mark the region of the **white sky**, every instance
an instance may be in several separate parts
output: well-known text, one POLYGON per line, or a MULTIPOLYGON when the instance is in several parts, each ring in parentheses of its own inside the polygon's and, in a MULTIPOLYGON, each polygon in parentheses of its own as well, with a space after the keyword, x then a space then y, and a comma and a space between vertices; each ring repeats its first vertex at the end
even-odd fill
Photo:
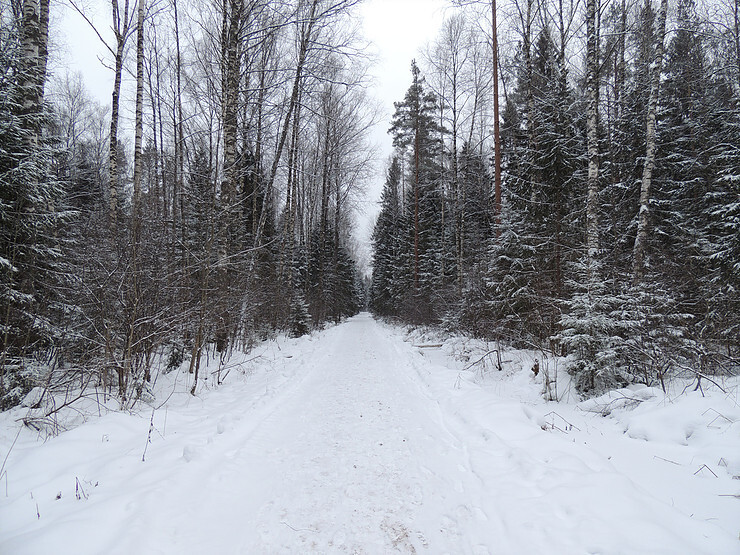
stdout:
MULTIPOLYGON (((365 0, 356 11, 363 20, 362 28, 366 39, 372 43, 373 54, 377 56, 377 64, 370 70, 375 80, 371 93, 379 102, 381 109, 380 119, 374 130, 372 140, 379 146, 379 157, 375 181, 368 192, 365 215, 361 217, 356 235, 360 241, 366 242, 369 237, 377 209, 375 205, 382 188, 385 164, 392 151, 391 139, 387 134, 393 109, 393 102, 402 101, 411 79, 410 69, 411 59, 420 57, 420 52, 428 42, 434 39, 451 4, 448 0, 365 0)), ((104 66, 100 59, 111 61, 111 56, 106 54, 99 39, 82 18, 68 7, 64 7, 61 13, 56 16, 61 33, 57 40, 58 62, 52 69, 59 75, 63 75, 65 68, 82 73, 87 87, 92 96, 104 105, 109 105, 113 80, 113 71, 104 66)), ((92 14, 97 7, 101 31, 109 32, 108 3, 86 2, 86 9, 90 9, 92 14)))
MULTIPOLYGON (((52 48, 56 49, 57 59, 52 58, 52 72, 61 77, 67 71, 81 73, 90 95, 103 105, 110 105, 113 85, 113 70, 104 66, 101 60, 105 60, 108 64, 112 63, 112 56, 107 53, 100 40, 88 24, 71 8, 63 2, 54 2, 51 9, 59 8, 57 12, 52 14, 52 33, 59 28, 59 35, 52 34, 52 48)), ((105 38, 112 43, 112 36, 108 36, 110 29, 109 3, 101 7, 101 2, 86 2, 79 2, 85 6, 85 11, 94 14, 100 11, 95 21, 105 38)))
POLYGON ((385 156, 389 155, 392 149, 390 140, 386 132, 390 124, 390 118, 393 112, 393 102, 401 101, 411 83, 410 65, 413 58, 419 58, 420 50, 429 42, 434 39, 441 25, 448 2, 444 0, 366 0, 360 8, 365 36, 377 48, 378 62, 371 72, 377 81, 373 92, 382 103, 384 121, 381 125, 382 133, 376 134, 376 140, 381 141, 385 156))
POLYGON ((372 94, 379 100, 382 112, 373 134, 373 140, 379 147, 379 158, 375 180, 368 191, 365 215, 360 216, 357 237, 368 250, 365 255, 369 255, 369 240, 379 207, 376 204, 383 186, 386 162, 392 152, 392 141, 387 132, 394 109, 393 103, 402 100, 411 83, 411 60, 420 57, 420 52, 426 44, 435 38, 445 16, 445 10, 451 3, 445 0, 366 0, 360 8, 365 36, 374 46, 377 56, 377 64, 370 70, 376 81, 372 94))

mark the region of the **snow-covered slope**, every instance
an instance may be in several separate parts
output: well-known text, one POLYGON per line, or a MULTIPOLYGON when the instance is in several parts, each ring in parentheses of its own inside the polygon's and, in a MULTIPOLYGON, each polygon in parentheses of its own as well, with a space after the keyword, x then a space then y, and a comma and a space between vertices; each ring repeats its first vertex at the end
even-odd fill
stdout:
POLYGON ((21 408, 0 415, 0 462, 10 450, 0 488, 0 553, 27 554, 56 553, 457 553, 740 553, 740 480, 740 413, 737 381, 725 381, 724 388, 667 396, 658 390, 627 390, 583 403, 546 403, 541 396, 541 377, 531 377, 531 353, 506 353, 503 371, 470 367, 450 355, 450 345, 418 348, 400 330, 381 324, 365 314, 310 337, 269 342, 240 359, 234 357, 224 386, 201 388, 196 398, 185 393, 184 374, 159 377, 160 398, 173 391, 166 405, 132 414, 111 411, 43 443, 25 428, 14 445, 21 408))

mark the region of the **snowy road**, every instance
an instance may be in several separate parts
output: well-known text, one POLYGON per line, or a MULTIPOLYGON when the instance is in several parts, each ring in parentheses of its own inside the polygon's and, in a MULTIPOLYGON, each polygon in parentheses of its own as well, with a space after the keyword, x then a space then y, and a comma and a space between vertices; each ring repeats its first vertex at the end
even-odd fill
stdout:
POLYGON ((8 497, 0 501, 0 553, 226 554, 231 553, 734 553, 740 551, 737 538, 712 522, 714 510, 730 521, 740 515, 736 498, 717 501, 732 480, 692 483, 669 499, 650 487, 649 471, 673 480, 672 466, 634 467, 641 460, 657 463, 653 455, 622 448, 621 436, 606 438, 600 430, 587 435, 546 433, 541 421, 549 406, 494 395, 475 385, 452 387, 454 371, 437 372, 439 360, 404 341, 400 333, 362 314, 335 328, 262 353, 262 360, 245 378, 209 391, 198 399, 174 395, 170 407, 136 417, 116 413, 88 423, 42 445, 21 441, 8 458, 8 497), (140 461, 151 419, 154 431, 145 462, 140 461), (633 479, 637 472, 649 477, 638 484, 633 479), (86 489, 83 499, 76 499, 78 485, 86 489), (706 498, 712 506, 690 505, 706 498))
MULTIPOLYGON (((301 353, 299 360, 287 360, 306 368, 301 377, 262 411, 259 422, 228 441, 229 445, 208 456, 212 467, 200 490, 207 493, 197 504, 190 503, 191 487, 177 488, 181 493, 165 502, 170 506, 189 506, 188 512, 158 548, 162 550, 205 552, 213 549, 214 536, 226 538, 219 550, 249 553, 347 551, 353 553, 412 552, 418 548, 428 548, 435 552, 458 551, 466 544, 474 552, 479 540, 496 538, 496 528, 476 501, 482 485, 471 473, 466 452, 459 439, 447 432, 437 404, 424 395, 423 388, 409 373, 409 346, 390 336, 367 315, 326 332, 312 352, 301 353)), ((171 525, 171 515, 163 515, 160 522, 141 522, 141 530, 171 525)))

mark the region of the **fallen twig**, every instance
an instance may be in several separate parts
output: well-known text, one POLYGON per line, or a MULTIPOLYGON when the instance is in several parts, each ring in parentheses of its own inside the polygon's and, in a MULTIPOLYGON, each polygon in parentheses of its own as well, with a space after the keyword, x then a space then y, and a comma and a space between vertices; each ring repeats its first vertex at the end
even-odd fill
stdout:
POLYGON ((718 477, 716 473, 715 473, 705 464, 704 464, 693 474, 696 475, 704 469, 706 469, 716 478, 718 477))
POLYGON ((567 421, 567 420, 557 413, 552 411, 543 416, 546 418, 551 417, 552 422, 548 423, 546 422, 542 429, 546 430, 549 424, 550 429, 556 429, 559 431, 566 433, 573 429, 580 431, 580 428, 567 421), (562 429, 554 424, 555 418, 556 416, 565 423, 565 430, 562 429))
POLYGON ((296 528, 284 521, 280 522, 285 525, 291 529, 292 530, 298 532, 302 531, 306 531, 315 533, 319 532, 317 530, 310 528, 296 528))
POLYGON ((498 362, 497 364, 497 368, 500 372, 502 369, 501 358, 500 353, 498 349, 494 349, 487 352, 477 360, 467 365, 463 370, 467 370, 476 365, 484 361, 486 357, 488 357, 494 353, 496 353, 498 362))
POLYGON ((76 487, 75 485, 76 496, 77 500, 81 500, 83 498, 87 501, 88 497, 86 493, 85 493, 79 480, 80 479, 76 477, 76 487))
POLYGON ((731 424, 735 422, 734 421, 720 413, 720 412, 712 408, 708 409, 702 413, 702 416, 706 415, 710 411, 715 413, 717 415, 712 421, 707 424, 707 428, 708 427, 712 426, 717 420, 721 418, 725 420, 731 424))

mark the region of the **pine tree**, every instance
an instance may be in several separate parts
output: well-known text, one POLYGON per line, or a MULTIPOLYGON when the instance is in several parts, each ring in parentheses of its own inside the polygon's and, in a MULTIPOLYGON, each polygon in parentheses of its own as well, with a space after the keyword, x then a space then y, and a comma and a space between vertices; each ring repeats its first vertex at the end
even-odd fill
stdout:
POLYGON ((408 158, 409 177, 407 181, 409 185, 404 203, 407 224, 406 243, 411 249, 411 264, 412 288, 406 295, 405 310, 411 319, 418 322, 436 320, 440 314, 435 302, 437 288, 444 283, 449 274, 443 275, 443 261, 446 255, 443 249, 444 229, 442 222, 443 205, 441 155, 441 135, 444 131, 437 121, 437 98, 433 93, 424 91, 424 81, 414 60, 412 64, 412 84, 406 94, 403 102, 397 103, 390 130, 395 147, 408 158))
POLYGON ((654 227, 656 256, 651 261, 654 270, 675 294, 681 312, 693 314, 700 319, 706 310, 706 301, 700 293, 702 282, 707 274, 707 245, 709 240, 706 213, 711 210, 711 194, 713 186, 713 169, 709 164, 711 131, 716 125, 706 72, 706 62, 699 24, 692 0, 680 0, 678 7, 679 28, 668 45, 666 55, 666 75, 658 147, 655 220, 654 227))
POLYGON ((703 254, 707 261, 707 274, 701 281, 701 296, 707 300, 706 314, 697 325, 708 352, 712 350, 731 358, 737 355, 740 332, 740 98, 737 94, 732 72, 727 72, 724 54, 716 53, 707 57, 709 80, 704 104, 709 107, 708 125, 708 141, 705 147, 708 151, 709 187, 700 215, 706 232, 703 254))
MULTIPOLYGON (((490 179, 482 153, 475 152, 467 141, 462 147, 458 157, 459 172, 458 183, 462 197, 460 218, 464 223, 460 246, 462 252, 457 262, 462 266, 458 269, 462 279, 458 305, 446 314, 447 325, 453 325, 476 335, 484 335, 491 324, 485 309, 484 281, 487 267, 487 247, 494 230, 494 220, 491 205, 490 179)), ((502 219, 498 218, 498 224, 502 224, 502 219)))
POLYGON ((490 237, 493 224, 490 207, 491 196, 490 187, 490 180, 483 155, 476 152, 470 144, 466 142, 462 146, 459 156, 459 176, 460 186, 463 192, 462 210, 465 224, 464 229, 463 245, 467 247, 463 253, 462 261, 464 269, 469 269, 480 263, 485 255, 485 250, 487 242, 490 237))
POLYGON ((288 325, 288 329, 290 337, 297 338, 306 335, 311 332, 311 319, 308 304, 305 299, 303 293, 299 290, 295 290, 291 298, 288 325))

